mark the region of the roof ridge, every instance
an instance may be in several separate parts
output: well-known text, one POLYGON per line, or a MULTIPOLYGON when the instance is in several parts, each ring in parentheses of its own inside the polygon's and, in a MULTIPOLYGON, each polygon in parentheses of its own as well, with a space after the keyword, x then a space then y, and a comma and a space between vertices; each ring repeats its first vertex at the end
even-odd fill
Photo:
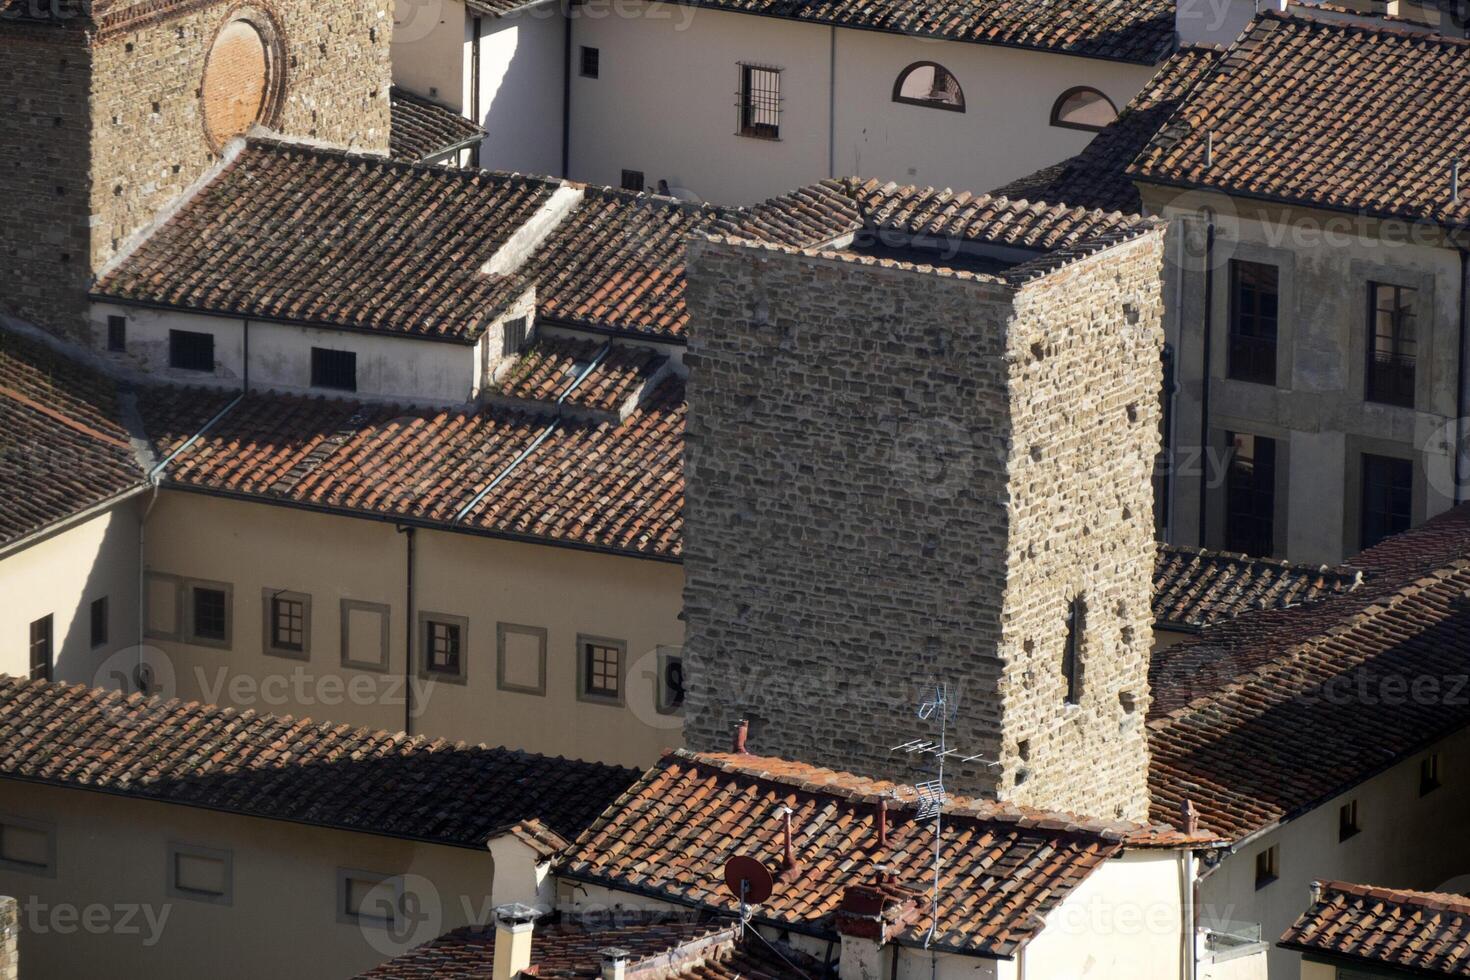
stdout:
POLYGON ((1221 549, 1211 549, 1190 545, 1181 545, 1157 541, 1159 550, 1198 558, 1221 559, 1256 565, 1263 565, 1275 568, 1339 575, 1343 577, 1355 577, 1365 581, 1366 574, 1364 569, 1344 563, 1337 564, 1302 562, 1279 558, 1254 556, 1239 552, 1232 552, 1221 549))
POLYGON ((469 167, 450 167, 397 158, 361 149, 308 142, 283 134, 266 131, 257 131, 244 138, 245 150, 260 149, 285 156, 293 154, 323 158, 331 158, 374 165, 382 168, 430 173, 442 177, 458 178, 467 181, 479 178, 487 178, 507 184, 538 184, 554 190, 571 182, 545 175, 469 167))
POLYGON ((1328 892, 1421 906, 1470 916, 1470 897, 1447 892, 1436 892, 1361 884, 1332 880, 1322 880, 1315 883, 1321 888, 1324 900, 1328 892))
POLYGON ((1248 26, 1242 37, 1253 35, 1267 20, 1277 24, 1304 25, 1310 28, 1328 29, 1345 33, 1362 33, 1383 35, 1417 41, 1435 43, 1447 47, 1456 47, 1470 50, 1470 38, 1459 38, 1431 31, 1420 31, 1385 23, 1381 25, 1355 20, 1338 20, 1315 17, 1308 14, 1300 15, 1264 10, 1258 12, 1252 24, 1248 26))

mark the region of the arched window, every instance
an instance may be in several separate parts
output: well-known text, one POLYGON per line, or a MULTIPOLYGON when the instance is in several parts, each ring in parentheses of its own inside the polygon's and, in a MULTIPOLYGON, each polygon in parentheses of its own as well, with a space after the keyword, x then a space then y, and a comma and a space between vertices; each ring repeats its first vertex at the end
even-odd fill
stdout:
POLYGON ((1052 111, 1051 124, 1055 126, 1096 132, 1104 128, 1117 118, 1118 112, 1113 103, 1100 91, 1087 87, 1076 87, 1065 92, 1056 102, 1052 111))
POLYGON ((897 78, 893 91, 893 100, 897 102, 963 112, 965 108, 964 96, 956 77, 942 66, 933 62, 917 62, 904 69, 897 78))

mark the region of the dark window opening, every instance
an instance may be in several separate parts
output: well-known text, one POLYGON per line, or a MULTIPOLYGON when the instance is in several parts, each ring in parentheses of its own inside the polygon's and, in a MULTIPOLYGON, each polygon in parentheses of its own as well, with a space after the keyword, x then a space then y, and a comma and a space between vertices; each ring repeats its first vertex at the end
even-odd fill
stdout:
POLYGON ((274 649, 301 652, 305 650, 305 631, 306 607, 303 601, 286 598, 274 597, 270 599, 271 645, 274 649))
POLYGON ((620 671, 622 651, 619 647, 592 642, 586 642, 583 649, 585 694, 595 696, 617 698, 620 694, 620 671))
POLYGON ((212 373, 215 369, 214 338, 212 334, 178 330, 169 330, 169 363, 171 368, 212 373))
POLYGON ((461 630, 458 624, 432 620, 428 624, 428 648, 427 671, 434 673, 459 675, 461 662, 461 630))
POLYGON ((673 713, 682 708, 686 695, 685 677, 682 657, 668 656, 662 664, 661 709, 664 713, 673 713))
POLYGON ((355 352, 312 347, 311 352, 311 386, 346 391, 356 391, 355 352))
POLYGON ((29 633, 29 677, 33 680, 44 680, 49 681, 53 679, 54 658, 53 643, 53 616, 48 614, 30 624, 29 633))
POLYGON ((514 356, 520 352, 525 343, 527 334, 527 318, 521 317, 509 321, 504 325, 503 334, 502 355, 507 357, 514 356))
POLYGON ((622 169, 620 187, 624 190, 639 192, 644 191, 646 186, 644 172, 635 170, 622 169))
POLYGON ((1340 806, 1339 811, 1339 842, 1345 841, 1361 832, 1361 827, 1359 823, 1358 800, 1353 800, 1340 806))
POLYGON ((600 49, 595 47, 581 46, 580 51, 580 76, 588 78, 598 78, 600 69, 600 49))
POLYGON ((1276 380, 1277 343, 1279 302, 1279 270, 1273 265, 1232 260, 1230 267, 1231 281, 1227 373, 1230 378, 1274 386, 1276 380))
POLYGON ((755 138, 775 140, 779 138, 779 120, 781 107, 780 84, 781 70, 740 64, 740 86, 738 108, 739 135, 755 138))
POLYGON ((1441 787, 1441 777, 1440 756, 1436 754, 1431 754, 1420 761, 1419 789, 1419 796, 1425 796, 1441 787))
POLYGON ((124 352, 126 348, 126 333, 127 317, 119 315, 109 315, 107 319, 107 350, 114 352, 124 352))
POLYGON ((193 636, 200 639, 223 642, 227 640, 227 593, 223 590, 197 586, 192 589, 193 609, 193 636))
POLYGON ((1368 548, 1388 537, 1408 529, 1411 522, 1413 486, 1413 463, 1408 460, 1365 454, 1362 458, 1362 493, 1360 547, 1368 548))
POLYGON ((965 110, 964 96, 956 77, 944 67, 934 62, 919 62, 905 68, 895 82, 892 99, 896 102, 961 112, 965 110))
POLYGON ((1367 372, 1365 397, 1369 401, 1406 407, 1414 406, 1415 362, 1417 352, 1415 302, 1417 291, 1408 287, 1370 283, 1370 313, 1367 372))
POLYGON ((1082 691, 1082 638, 1085 632, 1085 604, 1080 596, 1072 598, 1069 602, 1066 617, 1066 628, 1062 664, 1062 672, 1066 687, 1065 700, 1067 704, 1079 704, 1082 691))
POLYGON ((1241 433, 1227 433, 1230 451, 1226 482, 1225 548, 1229 551, 1260 557, 1270 557, 1274 552, 1274 510, 1276 455, 1275 440, 1241 433))
POLYGON ((93 600, 90 605, 90 644, 93 649, 108 643, 109 633, 109 605, 108 598, 104 596, 93 600))
POLYGON ((1279 845, 1274 845, 1256 854, 1255 859, 1255 888, 1260 889, 1279 879, 1279 845))
POLYGON ((1050 121, 1053 126, 1094 132, 1101 131, 1114 121, 1118 115, 1116 107, 1108 97, 1096 89, 1085 87, 1077 87, 1064 92, 1054 104, 1050 121))

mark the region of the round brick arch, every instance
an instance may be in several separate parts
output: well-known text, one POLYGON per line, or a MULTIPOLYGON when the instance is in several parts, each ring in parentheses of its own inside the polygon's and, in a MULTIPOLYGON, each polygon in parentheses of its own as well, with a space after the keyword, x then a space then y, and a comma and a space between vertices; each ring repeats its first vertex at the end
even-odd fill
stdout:
POLYGON ((201 117, 206 138, 214 151, 219 152, 231 139, 244 133, 257 123, 273 128, 279 117, 285 94, 285 57, 281 33, 272 17, 261 8, 243 7, 232 12, 214 35, 207 53, 200 89, 201 117))

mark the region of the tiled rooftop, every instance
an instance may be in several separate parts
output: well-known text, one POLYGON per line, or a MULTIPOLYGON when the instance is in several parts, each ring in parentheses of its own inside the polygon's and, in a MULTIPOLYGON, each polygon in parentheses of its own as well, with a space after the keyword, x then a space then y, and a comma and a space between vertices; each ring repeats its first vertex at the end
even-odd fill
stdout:
POLYGON ((153 305, 442 339, 470 340, 486 325, 486 311, 504 280, 480 271, 512 233, 550 198, 557 185, 547 180, 404 163, 371 156, 253 140, 219 174, 94 286, 95 296, 153 305))
POLYGON ((564 337, 552 337, 538 340, 522 352, 498 384, 496 393, 501 397, 530 402, 553 402, 565 395, 566 404, 616 414, 668 365, 668 358, 647 347, 564 337))
POLYGON ((1115 121, 1099 132, 1081 153, 997 189, 994 195, 1134 214, 1143 212, 1139 192, 1126 170, 1198 82, 1206 77, 1222 57, 1222 49, 1196 45, 1181 49, 1171 57, 1143 90, 1126 106, 1115 121))
POLYGON ((35 340, 0 329, 0 500, 0 547, 143 483, 146 473, 129 442, 116 384, 109 378, 80 365, 35 340))
MULTIPOLYGON (((739 905, 722 884, 724 862, 736 854, 751 855, 779 873, 783 850, 781 806, 793 808, 794 850, 800 873, 779 879, 774 894, 757 912, 757 918, 772 925, 819 936, 832 936, 832 918, 848 885, 873 883, 879 863, 887 865, 897 884, 926 890, 933 859, 932 823, 916 823, 913 790, 801 763, 747 755, 694 754, 670 752, 575 843, 561 863, 559 872, 575 879, 633 891, 679 904, 730 911, 739 905), (876 817, 879 798, 891 798, 887 847, 878 845, 876 817)), ((1171 846, 1175 839, 1132 824, 1090 822, 1077 817, 955 799, 948 807, 943 841, 944 895, 935 945, 941 949, 1009 957, 1039 930, 1043 918, 1103 862, 1127 846, 1171 846)), ((897 932, 898 941, 921 942, 931 923, 927 910, 897 932)))
POLYGON ((1154 819, 1174 820, 1184 799, 1195 802, 1205 829, 1235 840, 1299 814, 1470 723, 1470 701, 1461 683, 1470 666, 1470 613, 1470 505, 1464 505, 1353 557, 1350 564, 1365 573, 1362 586, 1300 607, 1253 612, 1205 629, 1201 635, 1155 654, 1149 673, 1153 701, 1149 723, 1154 819))
POLYGON ((1153 588, 1153 610, 1156 627, 1193 631, 1253 610, 1286 608, 1349 591, 1362 583, 1361 571, 1343 566, 1316 566, 1173 545, 1160 544, 1155 566, 1153 588))
MULTIPOLYGON (((621 948, 629 953, 628 972, 652 960, 662 965, 657 976, 713 980, 797 980, 806 976, 782 961, 781 955, 805 963, 805 958, 787 950, 779 956, 754 937, 736 940, 731 921, 656 915, 635 916, 618 914, 616 919, 606 923, 562 921, 535 926, 532 937, 530 976, 563 980, 599 980, 602 948, 621 948)), ((482 980, 490 976, 495 944, 495 926, 468 926, 447 933, 361 975, 357 980, 482 980)))
MULTIPOLYGON (((281 503, 452 526, 466 531, 675 559, 681 552, 683 480, 681 456, 685 408, 681 382, 670 378, 622 422, 564 420, 458 522, 455 518, 544 432, 556 416, 493 406, 427 409, 252 392, 208 432, 173 459, 162 477, 166 485, 281 503)), ((198 389, 156 388, 142 398, 145 424, 161 459, 196 434, 200 415, 226 396, 198 389)))
POLYGON ((700 7, 922 37, 1026 48, 1089 57, 1152 64, 1164 58, 1175 37, 1175 4, 1169 0, 1071 0, 1065 4, 1040 0, 938 0, 924 4, 905 0, 799 2, 795 0, 684 0, 700 7))
POLYGON ((177 701, 150 700, 81 686, 0 676, 0 778, 17 779, 330 827, 474 848, 526 821, 536 821, 565 838, 575 838, 638 774, 630 769, 445 741, 177 701))
POLYGON ((1470 974, 1470 896, 1382 888, 1331 881, 1322 883, 1311 907, 1281 936, 1281 947, 1363 965, 1427 976, 1464 977, 1470 974))
POLYGON ((390 90, 391 109, 390 154, 395 159, 411 162, 419 162, 443 157, 447 154, 483 139, 485 132, 482 128, 453 110, 394 85, 390 90))
POLYGON ((1175 113, 1128 172, 1141 180, 1190 187, 1198 186, 1264 199, 1464 227, 1470 224, 1470 193, 1451 200, 1451 163, 1470 159, 1470 101, 1463 97, 1470 84, 1470 41, 1398 30, 1264 14, 1175 113), (1213 163, 1207 168, 1207 144, 1213 143, 1213 163))

